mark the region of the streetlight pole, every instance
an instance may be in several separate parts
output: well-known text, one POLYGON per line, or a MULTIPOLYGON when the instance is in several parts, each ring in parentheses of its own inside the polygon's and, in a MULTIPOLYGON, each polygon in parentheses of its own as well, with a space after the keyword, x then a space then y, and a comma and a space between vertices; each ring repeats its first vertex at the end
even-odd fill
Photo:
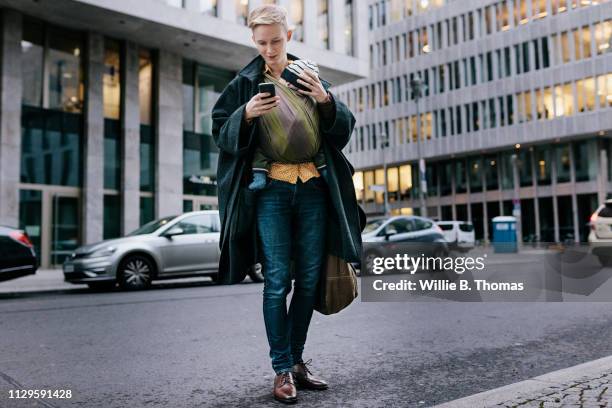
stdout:
POLYGON ((420 215, 426 217, 427 217, 427 208, 425 200, 425 195, 427 191, 426 170, 425 161, 423 157, 421 143, 421 123, 419 101, 426 86, 418 75, 410 82, 413 96, 415 98, 417 121, 417 152, 418 162, 419 184, 420 215))
POLYGON ((384 196, 384 213, 385 217, 389 216, 388 188, 387 164, 386 155, 386 148, 389 147, 389 136, 385 133, 381 133, 381 142, 383 161, 384 183, 384 188, 383 192, 384 196))

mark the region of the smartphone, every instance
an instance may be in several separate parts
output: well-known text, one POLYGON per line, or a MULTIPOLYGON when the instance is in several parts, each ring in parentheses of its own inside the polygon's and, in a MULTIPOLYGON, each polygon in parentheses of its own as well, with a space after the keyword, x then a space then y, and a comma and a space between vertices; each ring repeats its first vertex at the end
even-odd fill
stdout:
MULTIPOLYGON (((271 95, 268 97, 274 97, 275 95, 275 87, 273 83, 261 83, 258 85, 259 93, 268 93, 271 95)), ((266 99, 268 98, 267 96, 266 99)))

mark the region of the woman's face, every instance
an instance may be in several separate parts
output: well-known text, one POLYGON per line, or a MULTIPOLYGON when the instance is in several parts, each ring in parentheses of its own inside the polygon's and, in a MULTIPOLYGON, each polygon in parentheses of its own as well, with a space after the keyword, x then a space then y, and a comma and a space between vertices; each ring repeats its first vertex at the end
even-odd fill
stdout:
POLYGON ((292 31, 286 31, 283 25, 279 24, 272 24, 270 25, 257 25, 253 30, 253 34, 252 38, 256 46, 259 53, 264 59, 267 65, 276 65, 286 59, 286 46, 292 35, 292 31))

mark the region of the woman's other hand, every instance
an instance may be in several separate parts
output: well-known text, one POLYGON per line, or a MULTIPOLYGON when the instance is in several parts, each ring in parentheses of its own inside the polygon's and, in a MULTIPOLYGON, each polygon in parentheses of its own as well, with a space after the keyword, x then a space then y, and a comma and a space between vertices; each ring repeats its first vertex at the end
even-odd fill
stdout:
POLYGON ((318 75, 309 69, 305 69, 302 73, 297 81, 302 85, 310 89, 307 91, 299 89, 298 90, 300 93, 311 96, 315 99, 317 103, 326 103, 330 101, 330 97, 320 81, 318 75))
POLYGON ((258 117, 267 113, 275 107, 279 105, 280 96, 269 97, 270 93, 258 93, 250 99, 245 108, 245 118, 248 122, 252 121, 256 117, 258 117))

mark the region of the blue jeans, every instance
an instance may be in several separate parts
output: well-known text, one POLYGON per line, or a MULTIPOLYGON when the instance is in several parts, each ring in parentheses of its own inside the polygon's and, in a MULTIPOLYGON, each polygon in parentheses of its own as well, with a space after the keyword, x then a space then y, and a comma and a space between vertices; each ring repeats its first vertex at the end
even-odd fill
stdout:
POLYGON ((263 311, 273 370, 278 373, 291 370, 293 365, 302 362, 302 354, 312 314, 322 262, 325 258, 325 244, 327 209, 327 188, 323 178, 311 178, 304 184, 298 178, 297 185, 272 179, 264 189, 259 191, 257 199, 257 225, 263 253, 264 290, 263 295, 263 311), (286 298, 291 288, 291 256, 294 256, 294 290, 289 310, 287 313, 286 298))

